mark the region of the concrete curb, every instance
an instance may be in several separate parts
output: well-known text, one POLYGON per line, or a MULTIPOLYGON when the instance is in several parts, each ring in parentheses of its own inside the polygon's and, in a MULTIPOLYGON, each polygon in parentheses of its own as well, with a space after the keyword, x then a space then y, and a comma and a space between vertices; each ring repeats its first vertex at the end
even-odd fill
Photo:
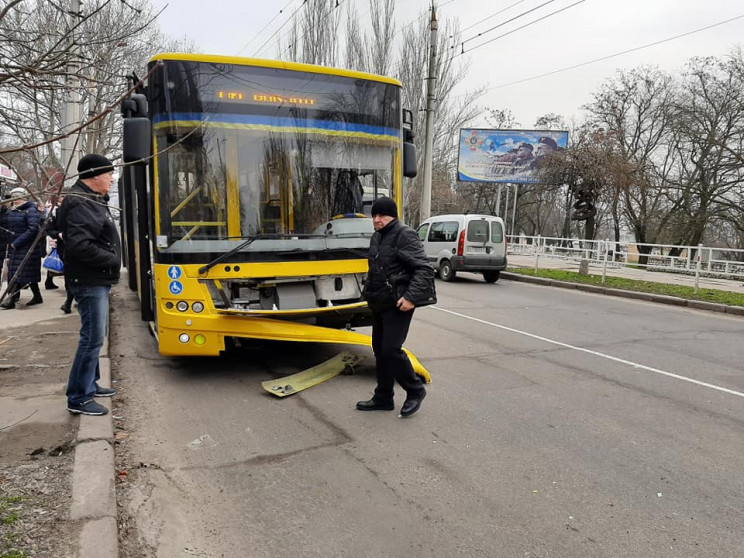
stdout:
MULTIPOLYGON (((96 400, 108 409, 109 413, 104 416, 89 416, 81 415, 76 441, 72 480, 72 501, 69 519, 81 523, 77 557, 82 558, 118 558, 118 544, 117 511, 115 485, 115 472, 113 422, 111 398, 100 398, 96 400)), ((100 384, 104 387, 111 387, 111 368, 108 356, 108 337, 102 348, 99 363, 101 375, 100 384)))
POLYGON ((689 308, 728 314, 738 316, 744 316, 744 307, 726 305, 702 301, 689 300, 677 297, 609 288, 593 285, 588 285, 555 280, 502 271, 500 277, 504 279, 541 285, 573 289, 582 291, 645 301, 678 306, 684 306, 689 308))

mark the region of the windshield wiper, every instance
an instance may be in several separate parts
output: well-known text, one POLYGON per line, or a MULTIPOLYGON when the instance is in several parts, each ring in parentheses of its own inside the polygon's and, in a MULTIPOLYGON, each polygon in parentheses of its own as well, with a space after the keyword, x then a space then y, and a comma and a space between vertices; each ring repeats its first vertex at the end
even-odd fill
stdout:
POLYGON ((287 239, 310 238, 321 238, 325 235, 304 234, 282 233, 273 233, 271 234, 262 234, 249 237, 229 237, 232 238, 248 238, 245 241, 234 248, 222 254, 198 270, 199 275, 203 275, 216 265, 224 261, 252 244, 255 240, 264 239, 287 239))

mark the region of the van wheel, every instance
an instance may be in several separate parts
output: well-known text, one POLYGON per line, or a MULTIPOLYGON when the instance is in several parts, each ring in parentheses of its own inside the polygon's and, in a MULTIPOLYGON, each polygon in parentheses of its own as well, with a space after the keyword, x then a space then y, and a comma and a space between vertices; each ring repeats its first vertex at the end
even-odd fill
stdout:
POLYGON ((483 273, 484 279, 486 283, 494 283, 498 280, 500 275, 500 271, 496 270, 497 271, 484 271, 483 273))
POLYGON ((439 275, 441 279, 445 281, 450 282, 454 281, 456 276, 456 272, 452 268, 452 266, 449 260, 444 260, 440 263, 439 270, 439 275))

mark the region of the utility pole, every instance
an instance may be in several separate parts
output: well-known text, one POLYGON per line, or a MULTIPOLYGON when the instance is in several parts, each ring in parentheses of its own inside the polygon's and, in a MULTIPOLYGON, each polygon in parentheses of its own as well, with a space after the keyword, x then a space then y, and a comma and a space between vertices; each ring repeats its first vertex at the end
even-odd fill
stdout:
POLYGON ((424 160, 424 168, 420 214, 419 219, 423 221, 429 217, 431 212, 432 177, 433 142, 433 126, 435 107, 435 97, 437 73, 437 38, 438 24, 435 11, 435 6, 432 0, 430 30, 430 47, 429 68, 427 82, 427 93, 424 160))
POLYGON ((514 192, 513 209, 511 227, 511 235, 514 236, 515 234, 515 223, 517 210, 517 206, 518 192, 519 183, 514 183, 514 192))
MULTIPOLYGON (((70 32, 69 42, 73 45, 69 52, 70 60, 67 66, 67 71, 66 87, 67 99, 64 104, 61 118, 62 130, 65 134, 80 124, 81 118, 80 81, 78 75, 79 63, 76 57, 78 51, 72 36, 74 26, 78 23, 80 15, 80 0, 70 0, 73 23, 70 32)), ((62 139, 61 146, 62 164, 66 175, 76 174, 79 155, 79 134, 74 134, 62 139)), ((76 180, 66 180, 68 188, 76 180)))

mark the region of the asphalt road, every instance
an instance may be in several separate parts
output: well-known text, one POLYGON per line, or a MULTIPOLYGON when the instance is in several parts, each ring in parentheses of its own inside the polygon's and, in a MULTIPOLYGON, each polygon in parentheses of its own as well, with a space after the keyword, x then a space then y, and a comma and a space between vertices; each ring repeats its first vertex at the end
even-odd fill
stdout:
POLYGON ((438 282, 439 306, 417 310, 408 344, 435 379, 420 413, 406 420, 394 412, 359 413, 354 402, 369 397, 374 386, 371 352, 366 366, 352 376, 340 376, 298 395, 279 400, 262 391, 259 382, 311 366, 336 353, 337 347, 278 344, 253 345, 238 355, 217 359, 173 359, 157 356, 154 343, 137 317, 130 293, 120 286, 112 326, 113 375, 121 392, 119 467, 130 468, 117 493, 126 530, 121 556, 296 557, 624 557, 741 557, 744 526, 744 322, 742 318, 503 280, 490 286, 474 275, 462 274, 454 284, 438 282))

